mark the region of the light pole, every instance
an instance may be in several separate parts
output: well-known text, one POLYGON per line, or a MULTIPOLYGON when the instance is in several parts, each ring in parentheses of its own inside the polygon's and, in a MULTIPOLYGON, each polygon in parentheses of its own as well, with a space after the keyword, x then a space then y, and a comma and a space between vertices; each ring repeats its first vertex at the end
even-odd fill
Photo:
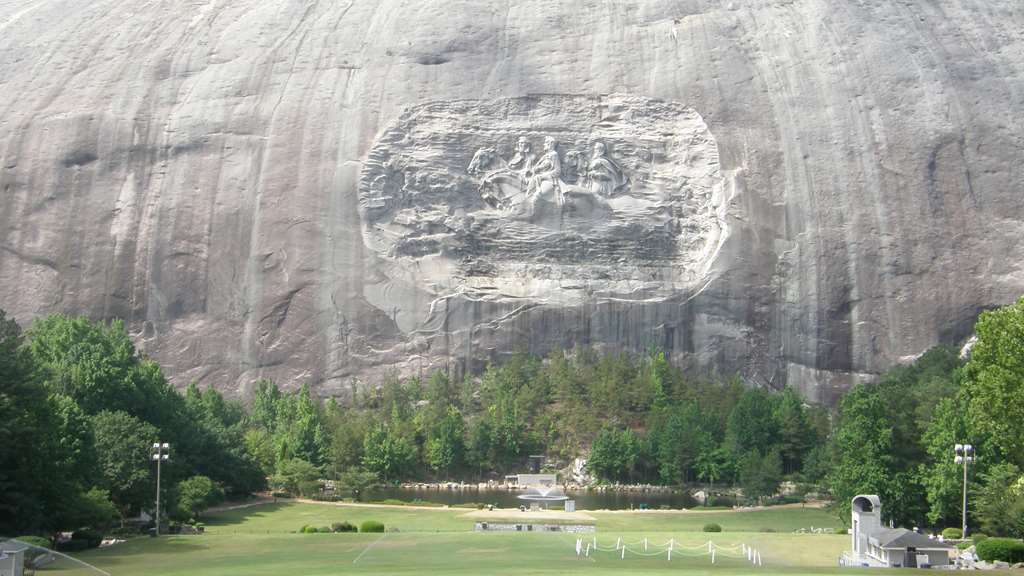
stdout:
POLYGON ((155 535, 159 537, 160 507, 160 500, 161 462, 169 460, 169 444, 156 442, 152 444, 151 456, 152 460, 156 461, 157 465, 157 482, 156 501, 155 524, 155 535))
POLYGON ((963 464, 963 490, 962 513, 962 537, 967 538, 967 468, 969 463, 973 462, 974 458, 974 447, 969 444, 955 444, 954 448, 955 456, 955 464, 963 464))

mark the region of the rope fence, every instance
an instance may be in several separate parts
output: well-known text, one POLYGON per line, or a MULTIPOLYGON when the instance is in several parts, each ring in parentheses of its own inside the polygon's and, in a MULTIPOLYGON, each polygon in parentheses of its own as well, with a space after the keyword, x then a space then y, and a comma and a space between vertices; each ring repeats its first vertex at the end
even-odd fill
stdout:
POLYGON ((613 545, 601 546, 596 536, 590 539, 576 538, 575 551, 578 558, 588 558, 599 553, 609 553, 617 555, 624 561, 627 556, 646 557, 657 557, 664 556, 671 563, 673 556, 696 557, 709 556, 711 564, 715 564, 718 557, 745 560, 755 566, 763 566, 763 561, 760 551, 744 543, 727 546, 719 545, 710 540, 702 544, 688 545, 678 542, 674 538, 660 544, 650 542, 647 538, 633 542, 624 542, 620 536, 613 545))

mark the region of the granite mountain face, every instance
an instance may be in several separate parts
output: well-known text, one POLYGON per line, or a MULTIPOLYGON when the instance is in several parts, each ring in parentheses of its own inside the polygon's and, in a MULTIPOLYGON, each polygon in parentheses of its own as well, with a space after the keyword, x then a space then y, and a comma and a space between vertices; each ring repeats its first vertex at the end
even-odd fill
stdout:
POLYGON ((184 0, 156 2, 38 0, 0 3, 0 303, 22 322, 54 311, 124 319, 138 342, 181 386, 195 379, 239 395, 261 376, 291 387, 309 381, 321 395, 343 395, 354 381, 472 368, 522 349, 538 353, 580 345, 636 352, 656 346, 693 370, 738 373, 754 384, 795 385, 814 401, 832 402, 838 392, 938 343, 957 344, 968 336, 978 312, 1024 295, 1024 8, 1017 0, 892 2, 651 0, 599 2, 184 0))

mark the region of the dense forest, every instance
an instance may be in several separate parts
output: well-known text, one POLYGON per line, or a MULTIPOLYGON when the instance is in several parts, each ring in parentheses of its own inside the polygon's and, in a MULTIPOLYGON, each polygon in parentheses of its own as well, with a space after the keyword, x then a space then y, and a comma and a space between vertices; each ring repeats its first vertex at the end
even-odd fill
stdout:
POLYGON ((59 315, 40 319, 26 331, 0 313, 0 534, 51 533, 86 526, 104 530, 151 507, 155 488, 150 451, 153 442, 169 442, 172 456, 163 469, 164 497, 172 518, 191 520, 218 500, 267 490, 319 497, 322 479, 332 479, 349 495, 371 484, 413 480, 481 480, 524 469, 530 454, 546 454, 549 467, 565 469, 576 457, 585 457, 595 482, 738 487, 748 502, 764 502, 777 494, 783 481, 792 481, 799 491, 831 495, 842 518, 851 495, 862 492, 880 493, 890 518, 901 525, 958 526, 963 471, 953 460, 953 444, 969 442, 977 446, 977 458, 969 470, 972 523, 993 534, 1023 535, 1024 517, 1024 301, 982 315, 976 327, 977 340, 966 363, 953 349, 937 348, 881 376, 876 384, 853 387, 834 410, 806 405, 792 389, 769 390, 747 386, 737 378, 687 377, 656 350, 637 356, 598 353, 589 349, 562 350, 543 358, 522 354, 459 381, 437 372, 424 379, 392 379, 378 383, 353 382, 351 397, 319 401, 307 387, 285 392, 269 381, 260 381, 244 404, 193 384, 180 394, 167 382, 159 366, 138 353, 119 322, 104 324, 59 315))

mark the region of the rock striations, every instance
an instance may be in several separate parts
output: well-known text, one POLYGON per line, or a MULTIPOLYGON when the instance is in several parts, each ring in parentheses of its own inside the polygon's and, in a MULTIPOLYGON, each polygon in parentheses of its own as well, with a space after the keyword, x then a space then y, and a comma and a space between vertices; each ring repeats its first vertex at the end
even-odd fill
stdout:
POLYGON ((839 391, 937 343, 961 344, 979 311, 1024 295, 1024 8, 1018 0, 756 0, 490 1, 102 0, 0 0, 0 305, 23 322, 52 311, 125 319, 141 348, 161 362, 179 385, 196 379, 240 395, 260 376, 291 386, 310 381, 322 395, 343 395, 353 382, 443 368, 460 371, 523 349, 539 353, 579 344, 635 352, 656 345, 693 370, 740 374, 753 384, 796 385, 813 401, 831 402, 839 391))

